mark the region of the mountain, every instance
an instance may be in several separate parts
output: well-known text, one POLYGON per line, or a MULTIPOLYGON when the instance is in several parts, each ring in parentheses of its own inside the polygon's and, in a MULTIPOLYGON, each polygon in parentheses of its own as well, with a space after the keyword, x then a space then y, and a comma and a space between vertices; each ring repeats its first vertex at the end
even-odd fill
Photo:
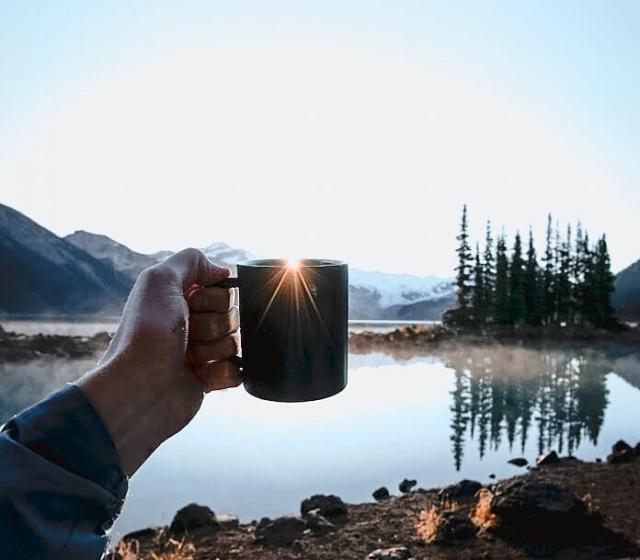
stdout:
POLYGON ((96 234, 80 230, 66 236, 63 238, 68 242, 126 275, 133 283, 141 271, 150 266, 154 265, 158 260, 152 256, 138 253, 104 235, 96 234))
POLYGON ((425 277, 403 274, 393 274, 349 269, 350 295, 350 318, 355 319, 422 320, 439 320, 443 312, 454 305, 455 290, 452 280, 433 276, 425 277))
POLYGON ((101 260, 95 258, 74 245, 50 232, 19 212, 0 203, 0 313, 8 315, 51 314, 75 315, 82 314, 119 314, 132 282, 126 276, 101 260))
MULTIPOLYGON (((79 230, 61 239, 18 212, 0 204, 0 314, 118 314, 132 284, 143 269, 169 257, 173 252, 161 251, 148 255, 136 252, 106 236, 79 230)), ((379 319, 404 320, 439 319, 443 311, 453 306, 454 286, 450 279, 366 271, 350 268, 350 318, 355 319, 379 319)), ((255 258, 249 251, 234 248, 223 242, 215 242, 201 249, 212 261, 235 270, 239 261, 255 258)))
POLYGON ((624 320, 640 320, 640 259, 617 274, 615 280, 615 289, 612 299, 613 304, 620 318, 624 320))

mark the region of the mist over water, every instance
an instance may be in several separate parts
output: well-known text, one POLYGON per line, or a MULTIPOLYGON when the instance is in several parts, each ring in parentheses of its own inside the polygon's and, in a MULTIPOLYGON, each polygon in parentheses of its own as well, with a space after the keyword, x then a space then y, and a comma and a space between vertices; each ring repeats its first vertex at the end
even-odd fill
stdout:
MULTIPOLYGON (((190 502, 204 503, 219 513, 236 513, 243 521, 298 511, 300 500, 314 493, 336 493, 351 503, 370 500, 372 490, 385 484, 393 493, 402 477, 416 478, 422 487, 435 487, 466 477, 488 482, 490 473, 502 478, 524 472, 506 462, 520 455, 532 462, 539 453, 552 449, 584 459, 604 458, 617 438, 636 444, 640 405, 640 352, 627 349, 599 350, 580 347, 496 346, 452 346, 418 354, 404 350, 350 354, 349 386, 334 398, 308 403, 284 404, 258 400, 239 389, 209 394, 194 421, 176 436, 164 444, 132 479, 127 503, 114 529, 114 537, 139 528, 169 523, 176 510, 190 502)), ((21 364, 0 364, 0 417, 1 421, 92 368, 96 360, 43 359, 21 364)))

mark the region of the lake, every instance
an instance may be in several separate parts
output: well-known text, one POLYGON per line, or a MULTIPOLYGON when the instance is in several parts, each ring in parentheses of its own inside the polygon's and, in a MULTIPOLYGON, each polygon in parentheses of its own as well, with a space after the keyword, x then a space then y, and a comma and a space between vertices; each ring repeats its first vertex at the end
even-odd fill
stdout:
MULTIPOLYGON (((452 347, 414 355, 406 352, 350 354, 349 386, 336 397, 312 403, 284 404, 261 401, 239 389, 209 394, 194 422, 160 448, 132 479, 128 499, 114 530, 114 537, 144 527, 169 523, 176 510, 192 501, 210 506, 215 512, 238 514, 242 521, 297 512, 302 499, 314 493, 335 493, 351 503, 371 500, 371 491, 385 484, 393 493, 402 478, 415 478, 425 489, 469 477, 488 483, 490 474, 505 478, 524 471, 507 463, 510 458, 523 456, 532 462, 539 453, 552 449, 584 459, 605 458, 615 440, 622 438, 633 444, 640 438, 640 349, 599 350, 580 348, 527 347, 517 346, 452 347)), ((0 364, 0 415, 2 420, 90 368, 93 360, 41 360, 24 364, 0 364)))

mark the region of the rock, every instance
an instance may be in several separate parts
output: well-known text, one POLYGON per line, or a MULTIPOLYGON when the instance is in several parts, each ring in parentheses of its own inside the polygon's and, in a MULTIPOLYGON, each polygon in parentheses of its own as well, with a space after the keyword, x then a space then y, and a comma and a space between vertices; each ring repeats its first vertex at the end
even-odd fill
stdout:
POLYGON ((595 461, 597 463, 602 463, 602 459, 600 458, 596 458, 595 461))
POLYGON ((231 530, 235 529, 239 527, 239 518, 236 516, 228 514, 221 514, 223 515, 216 516, 219 526, 221 530, 231 530))
POLYGON ((493 480, 494 478, 495 480, 496 476, 494 473, 490 473, 492 474, 489 474, 489 478, 493 480))
POLYGON ((628 444, 623 440, 618 440, 612 447, 612 453, 618 453, 626 451, 631 451, 632 449, 630 445, 628 444))
POLYGON ((508 461, 508 463, 519 467, 524 467, 528 465, 528 463, 527 459, 520 457, 518 458, 514 458, 508 461))
POLYGON ((123 536, 121 540, 123 541, 136 540, 142 540, 151 539, 155 537, 161 529, 159 528, 146 528, 140 530, 134 531, 123 536))
POLYGON ((491 528, 498 534, 505 537, 526 540, 584 539, 602 533, 602 517, 598 514, 589 512, 587 506, 567 489, 552 482, 516 480, 497 487, 494 493, 485 493, 479 498, 474 519, 478 519, 477 515, 478 511, 484 511, 483 519, 490 520, 491 528), (485 498, 489 501, 487 505, 485 498))
POLYGON ((556 464, 560 462, 560 459, 556 451, 553 450, 543 454, 538 457, 536 462, 537 466, 546 466, 556 464))
POLYGON ((612 464, 618 464, 625 463, 629 462, 633 460, 635 455, 633 449, 629 448, 622 451, 615 452, 615 451, 607 456, 607 463, 612 464))
POLYGON ((208 507, 192 503, 179 510, 174 517, 169 530, 174 533, 182 533, 186 531, 191 531, 195 529, 207 528, 216 529, 219 527, 215 513, 208 507))
POLYGON ((446 544, 447 542, 463 540, 473 538, 477 532, 477 528, 466 513, 461 509, 444 509, 440 506, 433 504, 420 513, 416 529, 418 536, 424 541, 428 543, 433 543, 446 544))
POLYGON ((472 498, 476 493, 482 487, 482 483, 473 480, 463 479, 457 483, 446 487, 439 491, 439 496, 441 500, 457 500, 463 498, 472 498))
POLYGON ((631 461, 636 455, 636 450, 633 448, 623 440, 618 440, 612 447, 612 453, 607 456, 607 463, 613 464, 617 464, 624 463, 631 461))
POLYGON ((332 495, 314 495, 306 499, 301 504, 301 513, 304 518, 309 512, 317 509, 319 514, 328 520, 333 523, 346 521, 348 514, 347 506, 338 496, 332 495))
POLYGON ((410 492, 413 487, 417 485, 417 481, 415 480, 410 480, 405 478, 400 482, 399 487, 400 492, 405 493, 406 493, 410 492))
POLYGON ((255 538, 257 542, 270 546, 284 546, 289 545, 302 535, 308 525, 305 520, 299 517, 291 516, 284 516, 273 520, 266 518, 261 519, 256 527, 255 534, 255 538))
POLYGON ((377 501, 382 501, 390 498, 390 494, 387 488, 385 487, 381 487, 376 490, 372 493, 373 498, 377 501))
POLYGON ((308 512, 306 518, 308 528, 315 533, 325 533, 333 531, 336 528, 334 524, 330 522, 324 517, 320 513, 320 509, 315 509, 308 512))
POLYGON ((410 554, 409 549, 405 546, 394 546, 394 547, 383 549, 377 549, 370 553, 366 558, 366 560, 410 560, 410 554))

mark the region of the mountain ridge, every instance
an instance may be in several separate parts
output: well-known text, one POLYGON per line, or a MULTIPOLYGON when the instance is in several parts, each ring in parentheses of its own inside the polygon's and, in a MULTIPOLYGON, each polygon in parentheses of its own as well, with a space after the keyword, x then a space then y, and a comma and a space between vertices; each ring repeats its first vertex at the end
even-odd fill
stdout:
POLYGON ((88 314, 92 315, 119 312, 128 294, 130 283, 125 275, 49 231, 18 211, 0 203, 0 304, 0 313, 5 315, 88 314))

